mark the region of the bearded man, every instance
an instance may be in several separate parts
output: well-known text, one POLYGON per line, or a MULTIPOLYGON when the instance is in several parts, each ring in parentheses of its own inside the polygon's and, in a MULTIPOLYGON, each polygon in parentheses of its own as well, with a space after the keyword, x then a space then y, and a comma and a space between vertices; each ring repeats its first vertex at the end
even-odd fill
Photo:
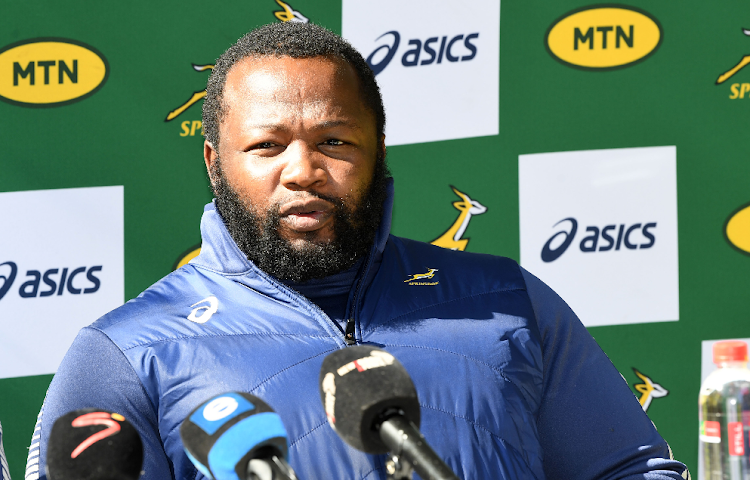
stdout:
POLYGON ((506 258, 447 250, 389 235, 393 190, 385 159, 385 114, 375 78, 360 54, 338 36, 314 25, 281 22, 252 31, 220 56, 210 78, 204 103, 205 161, 216 199, 206 207, 201 223, 202 253, 189 264, 156 283, 139 296, 81 331, 51 384, 41 416, 41 443, 31 449, 38 461, 27 473, 43 472, 49 432, 54 420, 70 410, 92 407, 116 411, 136 425, 145 446, 144 479, 203 479, 184 453, 178 429, 190 411, 211 397, 229 391, 244 391, 262 398, 281 415, 289 435, 290 462, 301 479, 385 479, 385 457, 360 453, 342 442, 329 426, 318 394, 318 376, 324 356, 354 344, 371 344, 389 351, 406 367, 421 398, 421 432, 447 464, 463 479, 687 479, 686 467, 675 460, 619 374, 566 304, 540 281, 506 258), (429 270, 434 274, 430 282, 408 281, 429 270))

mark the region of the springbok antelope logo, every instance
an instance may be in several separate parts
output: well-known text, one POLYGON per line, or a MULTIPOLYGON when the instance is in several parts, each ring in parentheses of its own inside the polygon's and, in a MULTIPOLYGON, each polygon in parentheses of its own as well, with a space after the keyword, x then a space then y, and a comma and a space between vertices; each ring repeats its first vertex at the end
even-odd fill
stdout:
POLYGON ((292 21, 290 22, 308 23, 310 20, 299 12, 295 10, 289 5, 285 3, 280 0, 276 0, 277 4, 282 7, 283 10, 273 12, 277 19, 283 22, 292 21))
MULTIPOLYGON (((169 122, 181 114, 191 106, 206 96, 206 89, 199 91, 194 91, 189 100, 177 108, 169 112, 164 122, 169 122)), ((202 72, 208 70, 212 70, 215 66, 210 64, 204 65, 200 65, 192 64, 194 70, 198 72, 202 72)))
POLYGON ((470 239, 462 238, 473 215, 478 215, 486 212, 487 208, 464 193, 451 186, 454 193, 462 199, 451 204, 460 212, 458 217, 445 233, 430 243, 437 246, 454 250, 464 251, 470 239))
POLYGON ((647 411, 651 403, 654 398, 661 398, 668 395, 669 391, 660 385, 654 382, 648 377, 640 372, 635 368, 632 369, 638 377, 644 382, 640 384, 634 384, 634 388, 641 394, 639 401, 645 413, 647 411))
MULTIPOLYGON (((716 81, 716 85, 723 83, 737 73, 743 68, 749 64, 750 64, 750 55, 744 55, 741 59, 736 65, 726 72, 720 75, 716 81)), ((746 36, 750 36, 750 29, 744 29, 743 27, 742 31, 746 36)))
POLYGON ((433 278, 438 269, 431 268, 430 267, 426 273, 418 274, 412 274, 410 278, 404 281, 404 283, 407 283, 420 280, 431 279, 433 278))
MULTIPOLYGON (((308 23, 309 19, 294 9, 288 4, 279 0, 275 0, 278 5, 282 7, 283 10, 273 12, 275 17, 279 20, 283 22, 289 21, 293 22, 308 23)), ((199 91, 195 91, 185 103, 169 112, 164 122, 168 122, 179 116, 194 104, 206 96, 206 89, 199 91)), ((202 72, 208 70, 212 70, 215 66, 210 64, 202 65, 193 64, 193 69, 198 72, 202 72)))

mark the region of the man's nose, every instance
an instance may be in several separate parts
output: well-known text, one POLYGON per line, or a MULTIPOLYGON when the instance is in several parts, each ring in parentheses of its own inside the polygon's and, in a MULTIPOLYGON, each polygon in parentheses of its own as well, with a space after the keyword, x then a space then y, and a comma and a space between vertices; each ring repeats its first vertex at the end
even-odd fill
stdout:
POLYGON ((284 155, 288 158, 281 174, 280 182, 287 188, 291 190, 296 190, 307 189, 313 187, 319 187, 325 184, 328 176, 322 154, 318 152, 312 147, 303 142, 294 142, 287 147, 284 155))

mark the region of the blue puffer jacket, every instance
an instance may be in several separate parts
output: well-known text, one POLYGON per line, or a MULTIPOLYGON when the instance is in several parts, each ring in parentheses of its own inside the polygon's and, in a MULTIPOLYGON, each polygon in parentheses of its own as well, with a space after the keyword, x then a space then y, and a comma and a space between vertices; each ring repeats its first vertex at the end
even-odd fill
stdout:
MULTIPOLYGON (((408 370, 420 395, 423 435, 459 477, 466 479, 587 479, 624 478, 671 479, 688 478, 685 466, 670 459, 671 453, 621 377, 566 304, 547 287, 507 258, 452 251, 389 235, 391 199, 374 247, 351 293, 349 314, 356 343, 378 346, 392 353, 408 370), (432 277, 406 281, 433 268, 432 277)), ((202 253, 188 265, 164 278, 139 296, 81 331, 52 381, 41 417, 41 440, 32 444, 27 479, 43 474, 48 435, 56 417, 83 406, 119 411, 137 427, 145 443, 144 480, 203 478, 184 454, 178 428, 189 412, 210 397, 228 391, 246 391, 266 400, 281 416, 289 433, 290 461, 300 479, 385 479, 384 457, 362 454, 342 442, 328 425, 318 391, 319 370, 325 355, 347 346, 342 329, 311 301, 256 268, 237 248, 212 205, 207 206, 202 221, 202 253)))

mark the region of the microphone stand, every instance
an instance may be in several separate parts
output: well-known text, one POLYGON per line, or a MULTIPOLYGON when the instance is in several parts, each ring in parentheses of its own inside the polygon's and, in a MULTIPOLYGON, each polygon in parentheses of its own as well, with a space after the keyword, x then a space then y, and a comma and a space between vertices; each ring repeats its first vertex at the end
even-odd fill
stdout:
POLYGON ((388 457, 385 464, 387 476, 387 480, 412 480, 413 470, 413 466, 405 459, 391 453, 388 453, 388 457))
POLYGON ((287 462, 275 452, 270 452, 266 455, 261 455, 248 461, 246 480, 297 480, 296 475, 287 462))
POLYGON ((390 453, 386 466, 389 480, 410 480, 412 476, 412 470, 416 470, 421 477, 426 480, 459 480, 449 467, 442 461, 427 443, 419 431, 410 420, 400 415, 395 415, 388 418, 380 424, 379 431, 380 438, 388 448, 390 453))

